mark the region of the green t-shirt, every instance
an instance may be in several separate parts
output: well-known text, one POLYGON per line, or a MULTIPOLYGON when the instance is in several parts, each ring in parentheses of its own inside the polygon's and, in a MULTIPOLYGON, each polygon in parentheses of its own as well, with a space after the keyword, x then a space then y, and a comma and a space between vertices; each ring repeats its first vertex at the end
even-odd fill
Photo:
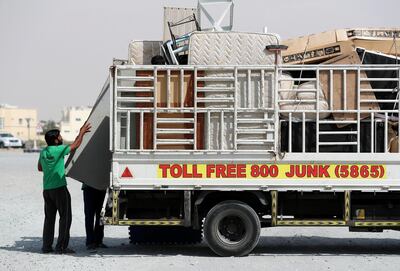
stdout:
POLYGON ((66 181, 64 160, 64 156, 70 153, 70 145, 59 145, 57 146, 49 146, 41 151, 39 160, 43 170, 43 189, 46 190, 58 188, 67 185, 66 181))

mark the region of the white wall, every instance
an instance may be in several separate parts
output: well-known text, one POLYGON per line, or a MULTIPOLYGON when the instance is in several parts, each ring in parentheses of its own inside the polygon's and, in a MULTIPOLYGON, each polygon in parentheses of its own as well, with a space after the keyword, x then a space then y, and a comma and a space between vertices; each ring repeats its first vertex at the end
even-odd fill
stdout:
POLYGON ((87 119, 91 111, 92 107, 69 107, 64 109, 62 113, 63 117, 60 123, 60 128, 61 134, 64 140, 65 141, 70 142, 74 141, 79 132, 79 130, 84 123, 87 119))

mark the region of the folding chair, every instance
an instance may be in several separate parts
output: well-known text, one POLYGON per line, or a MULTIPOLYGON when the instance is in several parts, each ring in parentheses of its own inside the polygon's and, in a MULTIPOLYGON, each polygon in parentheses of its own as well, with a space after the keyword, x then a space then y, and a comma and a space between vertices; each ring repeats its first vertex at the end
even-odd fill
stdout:
POLYGON ((168 62, 168 64, 172 64, 176 65, 180 64, 178 58, 179 55, 184 52, 187 52, 189 47, 188 44, 191 32, 178 37, 174 34, 173 29, 174 28, 182 25, 191 23, 195 24, 195 30, 200 31, 199 25, 196 19, 196 15, 194 14, 174 23, 168 22, 169 31, 170 29, 171 40, 165 42, 162 48, 166 58, 168 62))

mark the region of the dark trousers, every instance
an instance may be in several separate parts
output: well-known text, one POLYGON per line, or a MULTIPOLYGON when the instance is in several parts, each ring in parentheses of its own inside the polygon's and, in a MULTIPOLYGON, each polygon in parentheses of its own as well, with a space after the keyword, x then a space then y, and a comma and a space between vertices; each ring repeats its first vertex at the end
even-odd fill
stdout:
POLYGON ((59 223, 59 232, 56 246, 56 250, 62 250, 67 248, 69 243, 70 235, 70 229, 72 221, 71 200, 70 194, 66 186, 62 187, 43 191, 45 216, 43 232, 43 250, 51 249, 54 239, 54 232, 56 216, 57 210, 60 216, 59 223))
POLYGON ((97 245, 102 244, 104 235, 104 226, 100 224, 100 214, 105 196, 106 191, 100 190, 87 186, 83 188, 84 208, 85 218, 86 240, 86 245, 90 245, 94 244, 97 245))

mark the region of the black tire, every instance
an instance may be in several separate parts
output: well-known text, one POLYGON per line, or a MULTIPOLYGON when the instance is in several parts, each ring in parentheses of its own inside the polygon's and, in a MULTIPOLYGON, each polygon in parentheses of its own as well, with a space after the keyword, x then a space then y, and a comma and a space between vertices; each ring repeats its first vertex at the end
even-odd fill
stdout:
POLYGON ((202 242, 202 230, 195 230, 191 228, 187 228, 180 226, 130 226, 129 229, 130 242, 134 244, 194 244, 202 242))
POLYGON ((252 251, 259 241, 261 226, 259 218, 255 211, 248 205, 239 201, 224 201, 213 207, 208 213, 205 219, 204 226, 204 237, 208 245, 214 252, 220 256, 246 256, 252 251))
POLYGON ((4 148, 4 143, 2 142, 0 142, 0 148, 4 148))

